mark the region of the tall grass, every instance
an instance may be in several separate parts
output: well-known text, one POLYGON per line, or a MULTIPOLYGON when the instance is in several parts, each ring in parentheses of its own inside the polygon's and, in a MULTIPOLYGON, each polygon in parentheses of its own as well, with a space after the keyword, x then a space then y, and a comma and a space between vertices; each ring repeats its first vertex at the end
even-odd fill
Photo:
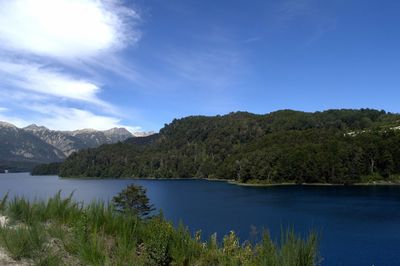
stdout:
POLYGON ((46 201, 34 201, 33 203, 24 197, 14 197, 8 204, 4 203, 5 207, 5 214, 11 219, 30 225, 36 222, 46 222, 50 220, 52 221, 66 224, 73 223, 76 218, 80 216, 82 211, 82 204, 75 203, 72 199, 72 194, 65 198, 61 198, 61 193, 60 190, 57 194, 46 201))
POLYGON ((0 241, 9 252, 12 257, 16 259, 27 258, 33 258, 37 256, 43 248, 45 241, 45 237, 42 233, 43 229, 42 226, 37 225, 28 227, 24 226, 19 226, 12 228, 4 227, 0 228, 0 241))
POLYGON ((0 214, 5 210, 6 204, 9 196, 9 192, 7 192, 3 197, 0 202, 0 214))
POLYGON ((86 206, 73 202, 72 195, 63 199, 59 192, 55 196, 46 201, 36 201, 32 202, 20 197, 16 197, 9 201, 5 199, 1 201, 0 209, 10 218, 10 225, 0 229, 0 245, 4 247, 14 259, 30 258, 34 260, 37 265, 58 265, 62 263, 58 258, 64 258, 63 263, 73 265, 80 263, 84 265, 247 265, 268 265, 305 266, 318 264, 317 247, 317 237, 313 232, 305 239, 297 236, 292 229, 282 233, 281 241, 272 241, 268 233, 264 233, 262 240, 254 245, 247 241, 241 242, 234 231, 224 237, 220 243, 215 233, 206 241, 202 241, 201 232, 197 233, 193 236, 188 228, 181 224, 176 228, 161 215, 157 215, 149 219, 142 219, 131 214, 116 212, 113 207, 102 202, 94 202, 86 206))

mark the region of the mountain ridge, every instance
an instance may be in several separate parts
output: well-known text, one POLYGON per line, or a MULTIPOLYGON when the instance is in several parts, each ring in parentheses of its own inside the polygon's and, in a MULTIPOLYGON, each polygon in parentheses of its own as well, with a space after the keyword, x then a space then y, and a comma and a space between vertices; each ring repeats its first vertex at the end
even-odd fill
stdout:
POLYGON ((135 135, 124 128, 113 128, 106 130, 84 129, 69 131, 52 130, 44 126, 33 124, 20 128, 8 122, 0 121, 0 171, 8 167, 13 168, 20 163, 24 165, 32 165, 45 163, 58 162, 62 161, 73 153, 85 148, 94 148, 104 144, 110 144, 125 140, 129 138, 135 138, 135 135))

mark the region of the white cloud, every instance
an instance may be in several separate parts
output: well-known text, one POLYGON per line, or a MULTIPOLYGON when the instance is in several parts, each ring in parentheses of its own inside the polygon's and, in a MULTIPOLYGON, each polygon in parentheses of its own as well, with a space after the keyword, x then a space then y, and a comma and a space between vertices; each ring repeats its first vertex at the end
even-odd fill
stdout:
POLYGON ((0 110, 0 121, 4 121, 12 124, 18 127, 24 127, 34 123, 40 125, 44 125, 53 130, 58 130, 69 131, 87 128, 99 130, 105 130, 117 127, 123 127, 132 132, 141 132, 141 127, 133 127, 122 124, 120 119, 114 117, 108 116, 97 115, 85 110, 73 108, 54 106, 42 106, 36 105, 28 108, 43 115, 38 118, 27 120, 14 116, 3 113, 2 107, 0 110))
POLYGON ((130 42, 135 42, 140 38, 140 33, 129 27, 132 23, 132 19, 139 19, 138 15, 131 9, 124 8, 113 1, 83 0, 0 0, 0 42, 2 48, 13 51, 58 58, 80 59, 94 56, 103 51, 118 49, 130 42))
MULTIPOLYGON (((117 72, 123 69, 124 73, 129 71, 117 65, 118 61, 117 51, 135 43, 141 38, 137 27, 140 17, 134 10, 123 6, 120 0, 0 0, 0 100, 8 109, 0 108, 0 119, 22 126, 32 123, 44 125, 55 129, 72 130, 82 128, 107 129, 121 125, 120 115, 115 112, 116 108, 110 103, 101 99, 99 95, 103 82, 95 81, 105 73, 98 73, 99 68, 108 72, 114 65, 118 66, 117 72), (105 58, 111 58, 116 61, 109 64, 104 62, 105 58), (81 108, 84 102, 85 110, 81 108)), ((130 130, 137 131, 137 127, 126 127, 130 130)))
POLYGON ((14 116, 5 114, 2 112, 0 112, 0 121, 2 122, 6 122, 14 125, 18 127, 24 127, 28 125, 29 123, 29 122, 21 118, 14 116))
POLYGON ((45 68, 39 64, 4 62, 0 62, 0 78, 1 76, 0 84, 6 85, 40 93, 70 99, 85 101, 101 105, 108 105, 99 99, 96 95, 100 90, 98 86, 91 82, 81 79, 76 79, 71 76, 58 72, 54 70, 45 68))
POLYGON ((37 124, 45 125, 51 129, 62 130, 71 130, 87 128, 95 129, 100 130, 106 130, 115 127, 124 127, 133 132, 139 131, 141 127, 131 127, 121 124, 121 119, 109 116, 97 115, 85 110, 75 108, 71 108, 55 106, 38 106, 29 107, 35 111, 43 114, 44 116, 37 121, 37 124))
POLYGON ((38 104, 34 105, 26 106, 26 109, 37 114, 29 120, 22 119, 18 117, 8 114, 7 108, 0 108, 0 121, 5 121, 20 127, 24 127, 33 123, 40 125, 44 125, 49 128, 55 130, 63 130, 67 131, 87 128, 99 130, 105 130, 117 127, 123 127, 132 132, 140 132, 142 128, 124 125, 119 118, 103 115, 98 115, 86 110, 76 108, 51 105, 41 105, 38 104))

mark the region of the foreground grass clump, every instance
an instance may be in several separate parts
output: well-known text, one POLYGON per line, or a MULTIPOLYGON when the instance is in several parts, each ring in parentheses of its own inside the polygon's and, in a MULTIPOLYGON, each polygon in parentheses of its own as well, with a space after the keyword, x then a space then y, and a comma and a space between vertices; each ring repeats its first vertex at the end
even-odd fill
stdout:
POLYGON ((7 225, 0 228, 0 246, 7 251, 14 260, 28 259, 37 265, 218 265, 291 265, 296 266, 317 264, 317 239, 315 234, 311 233, 306 240, 299 238, 291 229, 283 234, 281 241, 273 242, 268 234, 264 232, 263 239, 255 245, 248 242, 241 243, 233 231, 227 235, 219 242, 215 233, 207 241, 203 241, 199 232, 192 236, 188 228, 182 225, 176 228, 161 215, 145 218, 141 218, 133 213, 117 211, 111 204, 107 205, 101 202, 95 202, 87 206, 74 202, 70 197, 62 198, 59 193, 47 201, 38 201, 30 202, 23 198, 15 198, 9 201, 5 198, 1 203, 0 214, 9 217, 7 225))

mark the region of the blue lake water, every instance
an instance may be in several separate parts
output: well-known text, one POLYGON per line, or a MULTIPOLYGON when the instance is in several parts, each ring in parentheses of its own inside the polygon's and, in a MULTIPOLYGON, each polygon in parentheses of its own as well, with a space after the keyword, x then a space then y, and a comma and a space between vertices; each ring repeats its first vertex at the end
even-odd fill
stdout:
POLYGON ((16 174, 0 174, 0 196, 9 191, 11 196, 18 195, 32 199, 37 198, 45 199, 60 190, 66 195, 74 191, 74 198, 80 201, 109 200, 128 184, 135 183, 147 188, 149 197, 156 208, 162 209, 165 216, 176 224, 181 220, 193 230, 202 229, 203 235, 208 235, 216 231, 220 236, 232 230, 238 233, 242 240, 253 238, 251 226, 256 226, 260 232, 262 228, 268 229, 274 237, 279 237, 281 228, 292 227, 299 233, 304 234, 315 228, 320 234, 320 252, 323 259, 322 265, 400 265, 400 186, 290 186, 268 187, 244 187, 216 181, 194 180, 94 180, 60 179, 55 176, 31 176, 25 172, 16 174))

